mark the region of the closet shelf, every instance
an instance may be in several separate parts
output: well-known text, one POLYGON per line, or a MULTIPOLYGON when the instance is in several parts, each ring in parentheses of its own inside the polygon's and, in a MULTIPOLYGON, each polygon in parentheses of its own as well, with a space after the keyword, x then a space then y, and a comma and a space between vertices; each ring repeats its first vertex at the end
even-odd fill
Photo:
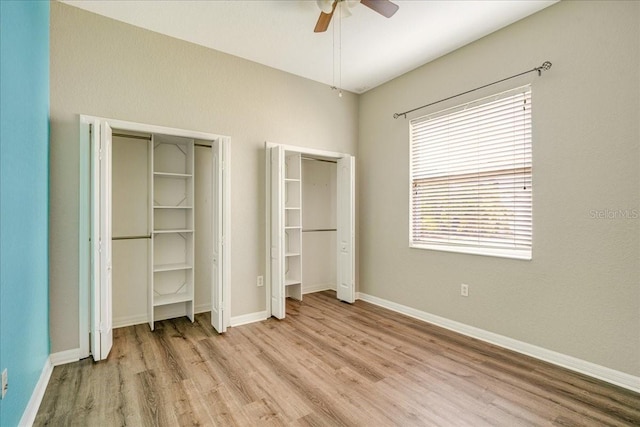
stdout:
POLYGON ((192 301, 192 296, 184 291, 183 293, 179 293, 162 295, 158 295, 154 296, 153 306, 159 306, 177 303, 184 302, 192 301))
POLYGON ((177 178, 175 179, 187 179, 192 177, 192 174, 177 173, 163 172, 153 172, 154 177, 177 178))
POLYGON ((153 271, 156 272, 162 272, 182 270, 192 269, 193 267, 192 265, 185 263, 174 263, 170 264, 162 264, 154 265, 153 267, 153 271))
POLYGON ((287 257, 292 257, 298 256, 302 255, 298 252, 288 252, 284 255, 287 257))
MULTIPOLYGON (((195 297, 194 285, 195 275, 195 209, 198 205, 195 195, 195 184, 194 139, 161 135, 154 135, 150 145, 150 190, 148 207, 152 238, 150 253, 151 259, 148 268, 148 307, 149 325, 153 331, 156 313, 154 307, 165 306, 171 304, 182 303, 184 312, 192 322, 194 321, 195 297)), ((174 314, 183 315, 181 310, 174 314)))
POLYGON ((286 279, 285 282, 285 286, 299 285, 301 284, 301 280, 290 279, 286 279))
POLYGON ((285 178, 285 182, 300 182, 301 180, 297 178, 285 178))
POLYGON ((299 210, 302 208, 300 207, 285 207, 285 210, 299 210))
POLYGON ((300 229, 303 227, 299 226, 284 226, 285 230, 294 229, 300 229))

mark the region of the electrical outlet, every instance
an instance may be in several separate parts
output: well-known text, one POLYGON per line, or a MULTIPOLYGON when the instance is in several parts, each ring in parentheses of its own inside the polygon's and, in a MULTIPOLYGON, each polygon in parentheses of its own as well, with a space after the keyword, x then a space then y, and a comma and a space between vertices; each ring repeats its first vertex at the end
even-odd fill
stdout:
POLYGON ((461 296, 466 297, 470 296, 469 295, 469 285, 465 284, 461 284, 460 292, 461 296))
POLYGON ((257 276, 257 280, 256 282, 258 287, 260 287, 264 286, 264 280, 263 276, 257 276))
POLYGON ((6 367, 2 372, 1 379, 1 388, 2 386, 1 393, 1 397, 3 400, 5 396, 8 389, 8 375, 6 367))

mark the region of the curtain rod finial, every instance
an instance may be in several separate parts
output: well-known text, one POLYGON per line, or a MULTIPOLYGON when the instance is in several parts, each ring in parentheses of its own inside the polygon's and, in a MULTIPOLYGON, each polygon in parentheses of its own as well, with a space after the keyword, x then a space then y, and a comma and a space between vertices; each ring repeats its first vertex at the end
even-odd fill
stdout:
POLYGON ((541 76, 543 70, 545 71, 549 70, 552 66, 552 63, 549 61, 545 61, 541 66, 536 68, 536 72, 537 71, 539 76, 541 76))

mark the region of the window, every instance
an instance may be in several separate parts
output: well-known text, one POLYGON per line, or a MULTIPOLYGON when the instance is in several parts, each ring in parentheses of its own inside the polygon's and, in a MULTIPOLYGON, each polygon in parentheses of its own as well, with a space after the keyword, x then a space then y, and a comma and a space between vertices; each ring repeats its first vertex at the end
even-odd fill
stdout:
POLYGON ((430 115, 410 120, 410 164, 411 170, 410 247, 526 259, 531 259, 532 235, 532 187, 531 92, 530 85, 430 115))

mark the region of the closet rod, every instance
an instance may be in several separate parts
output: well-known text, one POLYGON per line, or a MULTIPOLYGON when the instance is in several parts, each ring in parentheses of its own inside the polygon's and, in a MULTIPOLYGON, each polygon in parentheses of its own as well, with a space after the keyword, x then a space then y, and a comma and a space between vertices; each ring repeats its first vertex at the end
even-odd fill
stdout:
POLYGON ((326 228, 328 229, 303 229, 302 232, 320 232, 333 231, 337 231, 337 229, 330 229, 326 228))
POLYGON ((134 135, 122 134, 116 133, 112 133, 112 136, 115 137, 120 137, 134 139, 147 140, 147 141, 151 140, 151 137, 134 135))
POLYGON ((331 160, 319 159, 307 157, 301 156, 301 159, 306 160, 318 161, 323 162, 332 163, 336 164, 337 162, 338 161, 331 160))
POLYGON ((210 145, 200 144, 194 143, 195 146, 199 147, 212 148, 212 146, 210 145))
POLYGON ((149 235, 141 235, 139 236, 126 236, 112 237, 112 240, 125 240, 144 239, 149 239, 152 237, 149 235))

